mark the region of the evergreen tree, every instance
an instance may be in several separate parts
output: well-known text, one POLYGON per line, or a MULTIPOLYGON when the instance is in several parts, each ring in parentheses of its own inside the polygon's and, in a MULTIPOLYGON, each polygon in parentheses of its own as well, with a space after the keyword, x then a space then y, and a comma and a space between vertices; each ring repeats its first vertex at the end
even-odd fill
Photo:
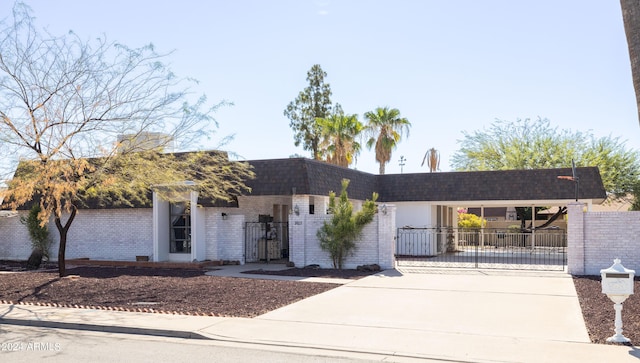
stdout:
POLYGON ((318 230, 317 235, 320 241, 320 245, 323 250, 328 251, 331 257, 334 268, 342 269, 344 260, 349 253, 356 247, 356 241, 361 235, 364 226, 372 221, 376 211, 376 206, 375 202, 378 197, 377 193, 373 193, 372 199, 364 202, 361 210, 354 214, 352 203, 348 200, 348 195, 346 190, 349 184, 349 180, 343 178, 341 194, 337 203, 335 192, 331 192, 329 196, 330 197, 329 210, 332 215, 330 222, 324 222, 322 228, 318 230))
POLYGON ((320 65, 316 64, 307 72, 307 80, 310 84, 304 90, 299 93, 298 97, 287 106, 283 114, 290 119, 290 126, 294 132, 295 146, 302 144, 304 149, 312 152, 313 159, 317 160, 321 160, 323 155, 320 146, 322 135, 322 130, 317 121, 318 118, 326 118, 331 114, 332 104, 330 97, 332 93, 329 84, 324 82, 327 72, 323 71, 320 65))

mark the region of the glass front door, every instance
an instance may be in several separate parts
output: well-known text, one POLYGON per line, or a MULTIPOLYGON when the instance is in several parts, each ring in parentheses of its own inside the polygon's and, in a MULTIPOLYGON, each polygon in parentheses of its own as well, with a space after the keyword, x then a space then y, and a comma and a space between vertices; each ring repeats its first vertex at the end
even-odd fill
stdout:
POLYGON ((178 203, 170 203, 170 253, 191 253, 191 219, 190 202, 182 202, 178 203))

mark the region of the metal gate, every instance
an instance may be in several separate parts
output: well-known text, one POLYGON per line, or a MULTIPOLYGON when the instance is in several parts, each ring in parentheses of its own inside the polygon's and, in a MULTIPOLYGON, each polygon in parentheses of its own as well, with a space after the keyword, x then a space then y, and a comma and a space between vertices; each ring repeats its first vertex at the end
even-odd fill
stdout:
POLYGON ((563 271, 566 265, 567 253, 567 243, 566 232, 558 229, 546 230, 537 230, 530 233, 513 232, 499 229, 480 229, 476 230, 449 228, 399 228, 397 231, 395 260, 399 267, 419 266, 432 267, 506 269, 539 270, 556 270, 563 271))
POLYGON ((245 262, 269 262, 277 260, 288 260, 289 242, 288 222, 245 222, 245 250, 244 254, 245 262))

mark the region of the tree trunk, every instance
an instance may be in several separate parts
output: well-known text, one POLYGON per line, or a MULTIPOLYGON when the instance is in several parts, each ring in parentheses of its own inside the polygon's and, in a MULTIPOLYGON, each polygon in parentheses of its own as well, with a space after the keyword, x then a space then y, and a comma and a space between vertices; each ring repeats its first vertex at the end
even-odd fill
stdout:
POLYGON ((380 162, 379 170, 379 174, 382 175, 386 174, 385 173, 385 167, 386 163, 380 162))
POLYGON ((541 226, 535 227, 537 229, 544 228, 550 225, 556 220, 563 215, 566 214, 567 208, 565 207, 560 207, 558 211, 550 218, 544 223, 541 226))
POLYGON ((640 123, 640 2, 637 0, 620 0, 622 12, 622 15, 629 53, 633 83, 637 104, 638 116, 638 120, 640 123))
POLYGON ((313 156, 314 160, 321 160, 321 155, 319 149, 319 142, 317 138, 314 138, 311 143, 313 156))
POLYGON ((526 226, 526 212, 524 207, 516 207, 516 213, 520 220, 521 228, 521 230, 525 230, 526 226))
POLYGON ((61 217, 57 216, 54 219, 60 237, 58 255, 58 263, 59 277, 63 277, 66 276, 66 266, 65 259, 67 236, 68 230, 76 215, 77 210, 74 206, 69 217, 64 225, 62 223, 61 217))

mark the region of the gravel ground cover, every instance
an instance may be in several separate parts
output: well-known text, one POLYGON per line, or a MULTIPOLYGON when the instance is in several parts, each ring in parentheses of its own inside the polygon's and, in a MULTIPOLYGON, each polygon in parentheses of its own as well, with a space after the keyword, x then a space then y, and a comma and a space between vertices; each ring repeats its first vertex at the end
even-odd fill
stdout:
MULTIPOLYGON (((575 285, 583 315, 591 339, 593 343, 607 344, 606 339, 614 335, 614 325, 615 317, 614 304, 606 295, 602 293, 601 276, 576 276, 573 280, 575 285)), ((622 316, 623 326, 623 335, 631 340, 632 345, 640 345, 640 281, 637 277, 634 281, 634 295, 631 295, 623 304, 622 316)))
MULTIPOLYGON (((54 265, 47 265, 50 270, 25 271, 0 274, 0 303, 25 303, 71 307, 178 314, 237 317, 254 317, 339 286, 341 284, 270 280, 251 278, 235 278, 204 275, 204 271, 197 269, 162 269, 156 268, 84 266, 68 269, 70 276, 59 279, 54 265)), ((606 295, 602 294, 600 276, 575 276, 573 280, 578 296, 583 316, 592 342, 606 345, 606 339, 614 334, 614 313, 613 304, 606 295)), ((280 271, 252 270, 244 273, 255 275, 263 274, 293 276, 355 279, 376 273, 369 271, 304 268, 284 268, 280 271)), ((630 339, 632 344, 640 345, 640 296, 632 295, 623 305, 623 335, 630 339)), ((21 268, 21 262, 1 261, 5 268, 21 268)), ((640 280, 636 278, 634 291, 640 295, 640 280)))

